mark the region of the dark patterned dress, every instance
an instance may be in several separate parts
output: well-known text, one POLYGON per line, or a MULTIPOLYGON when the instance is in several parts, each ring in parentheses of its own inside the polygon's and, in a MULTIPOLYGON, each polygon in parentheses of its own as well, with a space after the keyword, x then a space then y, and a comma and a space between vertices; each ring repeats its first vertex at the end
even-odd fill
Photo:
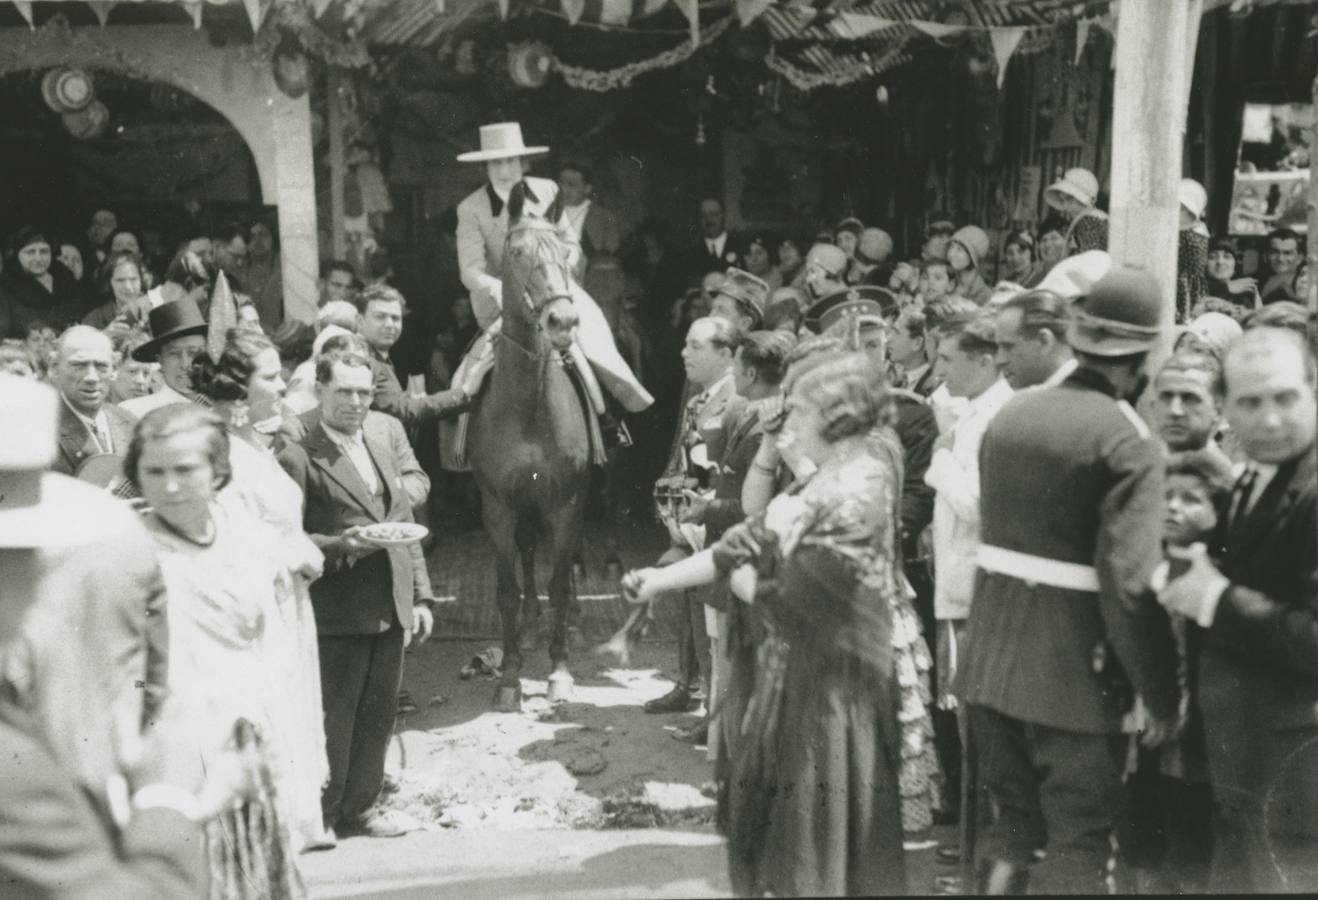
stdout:
POLYGON ((740 557, 722 541, 715 548, 715 559, 724 572, 750 561, 759 574, 753 604, 762 631, 756 653, 753 679, 729 764, 725 801, 730 877, 737 896, 877 895, 905 893, 902 828, 900 697, 893 646, 894 524, 891 502, 895 489, 890 470, 862 445, 825 464, 809 480, 773 500, 763 517, 748 525, 762 549, 757 559, 740 557))
POLYGON ((1074 255, 1093 250, 1107 250, 1109 234, 1109 220, 1107 214, 1095 208, 1089 208, 1078 214, 1069 227, 1067 237, 1069 249, 1068 255, 1074 255))
POLYGON ((1176 324, 1182 324, 1191 320, 1191 312, 1205 294, 1206 276, 1205 272, 1210 238, 1206 232, 1191 228, 1180 230, 1178 234, 1176 324))

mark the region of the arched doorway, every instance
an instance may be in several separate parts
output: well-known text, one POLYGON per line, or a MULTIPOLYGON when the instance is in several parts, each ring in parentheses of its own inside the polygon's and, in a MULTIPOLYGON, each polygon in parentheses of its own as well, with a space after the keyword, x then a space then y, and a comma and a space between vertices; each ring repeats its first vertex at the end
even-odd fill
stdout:
POLYGON ((244 141, 254 167, 261 203, 276 208, 283 264, 285 315, 311 322, 317 307, 318 258, 310 109, 307 97, 289 98, 275 86, 268 62, 251 57, 249 49, 240 45, 213 46, 203 31, 177 26, 134 25, 74 28, 57 20, 39 30, 0 29, 0 75, 20 75, 64 65, 102 71, 148 83, 160 83, 187 93, 221 116, 244 141))

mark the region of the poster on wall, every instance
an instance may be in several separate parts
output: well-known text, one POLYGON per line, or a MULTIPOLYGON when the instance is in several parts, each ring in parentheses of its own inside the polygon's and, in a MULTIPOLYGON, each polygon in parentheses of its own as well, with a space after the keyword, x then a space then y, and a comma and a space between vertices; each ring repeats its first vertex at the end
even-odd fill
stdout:
POLYGON ((1041 173, 1041 167, 1037 165, 1027 165, 1020 168, 1020 177, 1015 206, 1010 219, 1015 222, 1033 222, 1036 218, 1039 205, 1042 178, 1041 173))
POLYGON ((1228 230, 1232 236, 1263 236, 1276 228, 1288 228, 1300 232, 1307 231, 1307 198, 1309 169, 1300 169, 1289 171, 1257 172, 1238 172, 1235 176, 1228 230))

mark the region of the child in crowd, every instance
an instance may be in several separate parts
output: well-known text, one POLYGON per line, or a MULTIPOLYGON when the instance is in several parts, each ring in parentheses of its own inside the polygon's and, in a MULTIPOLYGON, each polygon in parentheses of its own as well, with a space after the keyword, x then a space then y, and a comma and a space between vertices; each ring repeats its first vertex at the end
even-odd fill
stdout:
MULTIPOLYGON (((1133 772, 1128 777, 1129 816, 1121 844, 1131 864, 1139 893, 1201 894, 1207 890, 1212 848, 1212 794, 1208 780, 1202 723, 1197 711, 1196 635, 1190 634, 1184 617, 1172 615, 1172 626, 1178 649, 1183 704, 1188 711, 1187 725, 1179 739, 1155 750, 1138 749, 1133 772)), ((1164 534, 1166 569, 1155 573, 1155 580, 1175 578, 1188 564, 1179 552, 1207 540, 1216 526, 1219 512, 1231 492, 1227 476, 1201 450, 1172 454, 1166 466, 1164 534)))
POLYGON ((925 307, 953 294, 953 276, 950 264, 945 259, 935 259, 926 261, 920 277, 920 292, 925 307))

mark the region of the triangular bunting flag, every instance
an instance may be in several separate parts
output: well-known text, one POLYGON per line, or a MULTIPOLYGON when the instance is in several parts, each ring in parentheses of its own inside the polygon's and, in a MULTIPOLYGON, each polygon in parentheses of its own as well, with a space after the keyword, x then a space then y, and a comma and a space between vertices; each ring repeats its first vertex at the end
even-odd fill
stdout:
POLYGON ((1088 41, 1091 20, 1083 19, 1077 22, 1075 53, 1074 56, 1073 65, 1078 66, 1088 41))
POLYGON ((32 2, 29 0, 13 0, 14 4, 31 29, 35 28, 33 19, 32 2))
POLYGON ((990 39, 993 47, 995 59, 998 67, 997 78, 997 84, 1000 90, 1004 83, 1008 62, 1028 29, 1018 26, 1006 28, 993 28, 990 32, 990 39))
POLYGON ((437 13, 443 15, 446 11, 446 0, 435 0, 436 9, 437 13))
POLYGON ((183 5, 185 9, 192 19, 194 25, 194 29, 200 29, 202 25, 202 4, 201 0, 184 0, 183 5))
POLYGON ((949 25, 941 23, 922 21, 912 21, 908 23, 925 33, 935 38, 941 38, 960 33, 966 29, 962 26, 954 25, 949 25))
POLYGON ((561 0, 561 4, 563 11, 571 25, 577 25, 582 17, 585 7, 585 0, 561 0))
POLYGON ((111 9, 116 5, 116 0, 89 0, 88 4, 96 16, 101 26, 105 26, 111 9))
MULTIPOLYGON (((599 17, 600 24, 610 25, 625 25, 631 20, 633 4, 631 0, 602 0, 599 17)), ((650 11, 643 6, 639 14, 643 15, 650 11)))
POLYGON ((686 16, 690 24, 691 43, 695 44, 699 43, 700 28, 699 23, 699 0, 672 0, 686 16))
POLYGON ((859 39, 883 28, 898 24, 893 20, 869 15, 843 12, 839 14, 834 21, 834 30, 842 37, 848 39, 859 39))
POLYGON ((736 9, 741 27, 747 26, 762 14, 772 4, 774 0, 736 0, 736 9))
POLYGON ((263 17, 262 0, 243 0, 243 4, 248 16, 254 34, 259 31, 263 17))
POLYGON ((507 20, 510 0, 498 0, 498 5, 501 19, 507 20))
MULTIPOLYGON (((314 17, 319 18, 326 10, 330 4, 331 0, 312 0, 312 6, 314 17)), ((441 1, 441 12, 443 11, 441 1)))
POLYGON ((224 349, 228 331, 237 325, 237 313, 235 300, 225 273, 221 270, 217 276, 211 299, 208 320, 207 343, 207 352, 213 362, 218 364, 224 349))

